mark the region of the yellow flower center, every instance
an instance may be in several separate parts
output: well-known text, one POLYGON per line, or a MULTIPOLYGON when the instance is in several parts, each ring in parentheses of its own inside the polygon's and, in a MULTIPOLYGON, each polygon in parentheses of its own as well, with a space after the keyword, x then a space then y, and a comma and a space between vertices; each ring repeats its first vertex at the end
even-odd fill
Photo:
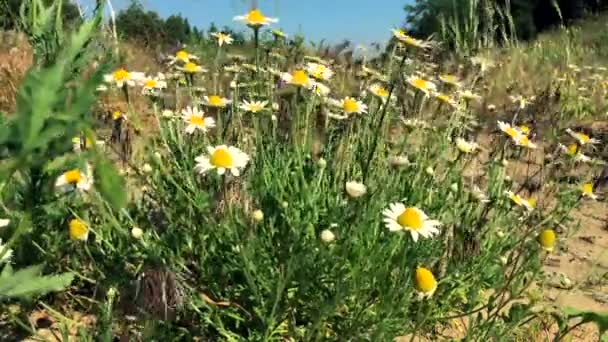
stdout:
POLYGON ((261 25, 265 23, 266 18, 259 9, 254 9, 249 12, 247 16, 247 20, 250 25, 261 25))
POLYGON ((217 167, 226 168, 230 168, 233 164, 233 159, 231 155, 227 150, 223 149, 216 149, 212 155, 211 154, 210 163, 213 165, 217 167))
POLYGON ((205 120, 204 116, 191 116, 190 119, 190 124, 201 127, 204 127, 205 125, 205 120))
POLYGON ((417 88, 423 90, 427 90, 429 89, 429 85, 428 82, 422 79, 418 78, 417 78, 412 81, 412 85, 417 88))
POLYGON ((72 184, 76 184, 80 182, 82 178, 82 176, 79 170, 75 169, 74 170, 66 171, 64 175, 67 183, 72 184))
POLYGON ((295 85, 301 86, 305 86, 309 83, 309 79, 305 71, 301 70, 297 70, 293 73, 291 83, 295 85))
POLYGON ((72 219, 69 223, 69 235, 72 240, 82 240, 87 237, 86 236, 88 232, 88 227, 81 221, 77 219, 72 219))
POLYGON ((541 232, 538 237, 538 241, 542 248, 548 251, 552 251, 555 245, 556 237, 555 232, 551 229, 546 229, 541 232))
POLYGON ((181 50, 177 52, 175 58, 182 61, 187 63, 189 60, 189 53, 183 50, 181 50))
POLYGON ((537 198, 528 198, 526 201, 529 207, 531 208, 535 208, 537 200, 535 199, 537 198))
POLYGON ((594 194, 593 193, 593 185, 590 183, 586 183, 582 186, 582 190, 583 194, 588 195, 594 194))
POLYGON ((578 138, 583 144, 588 142, 590 141, 590 137, 587 135, 583 133, 577 133, 577 136, 578 138))
POLYGON ((153 79, 150 79, 144 82, 144 87, 149 88, 155 88, 157 85, 157 81, 153 79))
POLYGON ((439 94, 441 95, 437 95, 437 98, 442 101, 449 104, 452 104, 453 102, 452 98, 447 95, 443 94, 439 94))
POLYGON ((520 133, 514 128, 512 127, 510 127, 505 130, 505 133, 512 138, 516 138, 518 137, 520 133))
POLYGON ((224 101, 221 97, 216 95, 211 95, 213 96, 209 96, 209 100, 208 101, 210 105, 218 107, 224 106, 224 101))
POLYGON ((183 69, 184 69, 185 72, 190 73, 194 73, 198 71, 199 70, 199 66, 197 64, 190 62, 189 62, 185 64, 183 69))
POLYGON ((530 142, 528 137, 526 136, 522 136, 519 141, 522 146, 529 146, 530 142))
POLYGON ((516 204, 521 206, 522 204, 523 206, 524 201, 522 197, 516 194, 513 194, 509 196, 512 201, 516 204))
POLYGON ((457 81, 456 77, 453 75, 452 75, 445 74, 441 76, 441 78, 442 80, 447 83, 452 84, 456 83, 457 81))
POLYGON ((129 79, 130 79, 130 75, 126 70, 121 68, 121 69, 116 70, 113 75, 114 79, 117 81, 123 81, 129 79))
POLYGON ((122 116, 122 115, 119 111, 115 111, 113 114, 113 119, 116 120, 120 119, 122 116))
POLYGON ((397 221, 402 227, 406 227, 410 228, 414 230, 420 230, 423 226, 423 221, 422 217, 419 212, 419 211, 414 208, 406 208, 403 213, 398 216, 397 221))
POLYGON ((578 151, 578 145, 576 144, 572 144, 567 147, 567 154, 570 155, 575 155, 578 151))
POLYGON ((425 294, 431 293, 437 288, 437 283, 435 278, 431 271, 423 267, 417 267, 415 274, 415 286, 417 290, 425 294))
POLYGON ((520 132, 523 134, 528 134, 530 130, 528 126, 526 125, 521 125, 520 127, 519 125, 520 132))
POLYGON ((262 105, 257 103, 252 103, 254 104, 250 104, 249 109, 250 112, 255 113, 256 113, 262 110, 263 108, 263 106, 262 105))
POLYGON ((343 101, 343 108, 346 113, 354 113, 358 111, 359 109, 359 105, 355 99, 347 97, 343 101))

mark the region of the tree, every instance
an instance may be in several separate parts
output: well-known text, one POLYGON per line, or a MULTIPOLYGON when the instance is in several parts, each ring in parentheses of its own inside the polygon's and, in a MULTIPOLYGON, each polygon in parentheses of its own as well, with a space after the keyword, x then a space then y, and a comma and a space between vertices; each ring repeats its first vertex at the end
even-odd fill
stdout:
POLYGON ((155 11, 145 11, 142 5, 136 2, 132 2, 128 8, 122 11, 117 15, 116 20, 117 31, 122 35, 131 39, 136 40, 148 46, 162 44, 165 42, 165 23, 155 11))

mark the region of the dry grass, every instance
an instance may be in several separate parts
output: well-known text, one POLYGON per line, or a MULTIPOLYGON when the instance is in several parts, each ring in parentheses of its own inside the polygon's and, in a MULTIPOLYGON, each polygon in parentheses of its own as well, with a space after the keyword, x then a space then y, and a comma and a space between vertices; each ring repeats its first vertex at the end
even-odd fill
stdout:
POLYGON ((25 74, 31 65, 33 60, 32 50, 25 36, 19 33, 10 32, 0 32, 0 112, 9 113, 13 112, 15 108, 15 95, 20 84, 25 74))

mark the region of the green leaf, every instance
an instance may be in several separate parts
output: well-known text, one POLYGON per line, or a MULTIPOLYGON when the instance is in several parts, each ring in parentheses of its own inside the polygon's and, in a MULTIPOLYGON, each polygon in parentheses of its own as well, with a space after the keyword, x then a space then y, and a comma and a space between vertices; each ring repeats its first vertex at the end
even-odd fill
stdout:
POLYGON ((97 153, 96 158, 94 174, 95 180, 95 187, 108 203, 116 210, 124 208, 127 202, 127 198, 125 190, 125 184, 124 179, 120 176, 112 165, 104 158, 97 153))
POLYGON ((601 313, 593 311, 585 311, 576 309, 571 307, 568 307, 562 310, 568 317, 569 319, 576 318, 581 318, 583 323, 594 322, 598 327, 600 335, 601 335, 608 330, 608 313, 601 313))
POLYGON ((39 276, 42 266, 33 266, 14 272, 7 264, 0 275, 0 299, 7 298, 13 298, 17 297, 24 298, 44 294, 49 292, 62 290, 72 282, 74 277, 73 273, 65 273, 60 275, 44 276, 39 276))

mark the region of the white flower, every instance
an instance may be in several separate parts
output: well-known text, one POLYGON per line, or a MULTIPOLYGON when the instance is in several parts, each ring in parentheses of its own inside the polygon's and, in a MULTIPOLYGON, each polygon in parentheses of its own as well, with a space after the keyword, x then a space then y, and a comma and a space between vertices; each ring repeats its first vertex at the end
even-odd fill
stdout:
POLYGON ((141 79, 140 82, 142 86, 142 93, 145 94, 157 95, 159 91, 167 88, 167 84, 165 80, 165 76, 161 73, 159 73, 154 77, 146 77, 141 79))
POLYGON ((229 34, 225 34, 220 32, 213 32, 215 33, 211 33, 211 36, 215 37, 217 40, 220 47, 224 44, 228 45, 232 44, 234 40, 229 34))
POLYGON ((335 241, 335 237, 334 233, 330 230, 328 229, 326 229, 322 231, 320 235, 322 241, 326 243, 330 243, 334 241, 335 241))
POLYGON ((251 27, 255 29, 260 28, 258 27, 269 25, 269 24, 278 22, 278 19, 264 16, 262 12, 258 9, 253 9, 246 14, 239 16, 235 16, 233 19, 236 21, 240 21, 251 27))
POLYGON ((199 111, 196 107, 193 108, 188 106, 186 109, 182 110, 182 112, 184 119, 187 124, 186 129, 185 128, 186 133, 191 134, 197 129, 203 132, 207 132, 209 128, 215 127, 215 122, 213 118, 204 116, 203 112, 199 111))
POLYGON ((83 192, 88 191, 91 187, 93 183, 92 172, 92 168, 88 164, 86 173, 78 169, 73 169, 65 172, 60 176, 57 179, 54 186, 64 191, 69 191, 77 189, 83 192))
POLYGON ((374 96, 378 97, 384 101, 388 98, 389 94, 389 91, 383 86, 377 83, 376 83, 369 86, 368 89, 374 96))
POLYGON ((503 122, 498 120, 498 125, 500 130, 504 132, 508 136, 509 136, 514 143, 519 146, 522 146, 533 149, 537 148, 536 144, 532 143, 520 127, 513 126, 508 123, 503 122))
POLYGON ((334 73, 330 68, 325 65, 319 63, 309 62, 308 61, 306 69, 309 74, 313 77, 319 80, 327 81, 328 80, 332 77, 334 73))
POLYGON ((184 50, 178 50, 174 56, 169 56, 170 62, 170 64, 173 64, 179 61, 185 64, 190 62, 193 60, 198 60, 198 57, 194 55, 190 54, 184 50))
POLYGON ((233 102, 232 101, 217 95, 213 95, 209 96, 204 96, 203 104, 207 106, 221 108, 225 107, 229 104, 233 102))
POLYGON ((131 231, 131 236, 135 239, 140 239, 142 238, 144 233, 142 229, 137 227, 133 227, 131 231))
POLYGON ((352 181, 348 181, 350 182, 346 182, 345 189, 349 196, 353 198, 357 198, 363 196, 366 192, 367 191, 366 187, 363 183, 352 181))
POLYGON ((129 72, 122 68, 115 70, 112 74, 104 75, 104 81, 107 83, 113 83, 117 85, 117 87, 122 88, 125 84, 129 86, 134 86, 144 78, 144 74, 139 72, 129 72))
POLYGON ((10 224, 10 220, 8 219, 0 219, 0 228, 2 228, 8 226, 10 224))
POLYGON ((585 134, 580 132, 575 132, 569 128, 565 130, 567 131, 566 132, 578 141, 581 145, 590 144, 596 144, 600 142, 599 140, 592 138, 585 134))
POLYGON ((436 85, 433 83, 416 76, 410 76, 407 78, 407 82, 412 86, 418 89, 427 95, 428 95, 432 92, 436 92, 436 85))
POLYGON ((296 86, 303 87, 308 89, 312 89, 316 83, 310 79, 304 70, 299 69, 291 73, 285 73, 281 74, 281 79, 285 82, 296 86))
POLYGON ((559 143, 558 146, 561 151, 568 156, 573 158, 577 162, 589 163, 592 159, 588 156, 583 154, 580 150, 579 146, 576 144, 572 144, 568 146, 562 145, 564 144, 559 143))
POLYGON ((196 158, 197 165, 195 166, 195 170, 201 174, 203 174, 213 169, 217 169, 218 175, 223 175, 228 169, 233 176, 239 176, 242 169, 244 169, 249 161, 249 156, 236 147, 223 145, 213 147, 211 146, 207 147, 208 155, 202 155, 196 158))
POLYGON ((409 231, 415 243, 418 239, 420 235, 425 238, 429 238, 440 232, 437 227, 442 224, 436 220, 430 220, 426 214, 423 211, 416 207, 407 207, 402 203, 392 203, 383 212, 385 226, 391 231, 409 231))
POLYGON ((246 100, 244 100, 239 106, 240 109, 246 112, 257 113, 263 110, 264 110, 268 103, 268 101, 252 101, 250 102, 246 100))
POLYGON ((8 246, 2 243, 2 239, 0 237, 0 263, 8 263, 12 257, 13 253, 13 250, 7 247, 8 246))
POLYGON ((514 193, 511 191, 506 191, 505 193, 516 205, 521 206, 525 208, 529 211, 533 210, 535 208, 536 204, 536 200, 532 198, 524 198, 519 195, 514 193))
POLYGON ((357 114, 366 113, 367 111, 367 105, 363 103, 363 102, 351 97, 348 97, 348 96, 343 99, 339 101, 339 107, 343 110, 345 114, 357 114))

